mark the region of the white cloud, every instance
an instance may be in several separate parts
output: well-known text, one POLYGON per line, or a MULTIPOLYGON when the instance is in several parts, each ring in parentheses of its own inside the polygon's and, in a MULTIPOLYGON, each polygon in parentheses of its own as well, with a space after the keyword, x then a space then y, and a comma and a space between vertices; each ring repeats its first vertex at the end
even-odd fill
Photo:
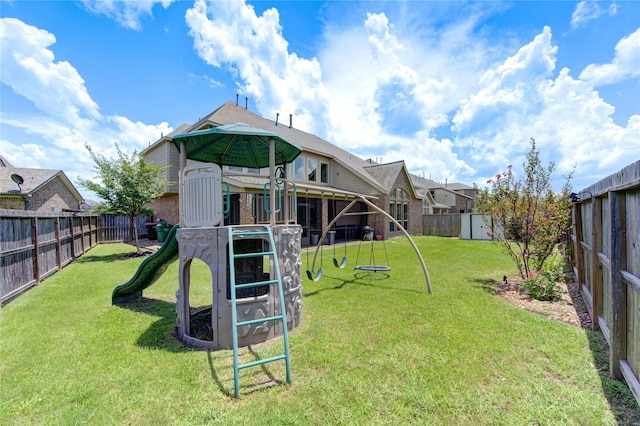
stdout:
POLYGON ((64 159, 64 171, 73 180, 77 176, 92 177, 92 163, 83 145, 89 144, 97 151, 109 156, 114 154, 114 143, 118 143, 124 151, 142 150, 151 142, 157 140, 161 133, 168 133, 173 129, 165 122, 155 125, 133 122, 125 117, 101 115, 98 107, 89 94, 82 78, 72 65, 64 61, 56 61, 54 53, 50 48, 56 40, 52 34, 13 18, 0 19, 0 56, 2 63, 0 74, 0 82, 33 103, 38 112, 23 114, 3 111, 0 121, 5 136, 9 128, 16 136, 11 139, 5 137, 2 141, 2 150, 16 167, 31 167, 59 169, 60 159, 64 159))
POLYGON ((317 58, 305 59, 288 52, 288 42, 283 38, 278 12, 275 8, 267 9, 261 16, 257 16, 253 7, 242 2, 227 2, 207 3, 203 0, 197 0, 192 8, 186 11, 186 20, 198 55, 207 63, 216 67, 228 67, 240 81, 238 85, 241 93, 256 99, 258 110, 262 115, 275 119, 276 112, 284 115, 295 114, 294 125, 298 128, 322 135, 324 129, 318 126, 327 115, 328 93, 322 81, 322 72, 317 58))
POLYGON ((373 56, 375 57, 379 54, 393 54, 402 49, 402 46, 394 35, 390 31, 392 27, 389 23, 387 16, 383 13, 375 14, 367 13, 367 18, 364 23, 369 35, 368 39, 373 51, 373 56))
POLYGON ((8 85, 18 94, 33 102, 38 108, 54 117, 70 122, 80 122, 93 119, 99 115, 98 107, 86 91, 83 80, 74 68, 66 61, 56 62, 53 52, 48 48, 56 42, 55 35, 27 24, 15 18, 5 18, 0 21, 1 58, 0 76, 2 83, 8 85))
POLYGON ((557 48, 551 44, 551 31, 546 27, 541 34, 498 67, 488 70, 480 81, 481 86, 458 111, 452 121, 458 134, 457 145, 466 147, 473 162, 490 175, 489 167, 499 170, 513 161, 526 151, 528 138, 535 137, 546 160, 557 162, 559 173, 568 173, 577 162, 576 176, 583 176, 587 183, 605 170, 622 168, 640 152, 640 116, 632 116, 626 127, 616 126, 611 117, 615 109, 605 102, 588 82, 572 78, 567 68, 562 69, 554 80, 553 71, 555 67, 557 48))
POLYGON ((383 161, 404 160, 411 171, 429 173, 436 181, 472 174, 473 169, 459 157, 456 147, 449 138, 437 139, 431 135, 438 127, 448 123, 448 115, 459 105, 459 100, 474 90, 487 62, 492 60, 497 49, 488 48, 484 40, 471 38, 473 19, 440 28, 436 36, 430 35, 419 39, 415 38, 416 32, 401 28, 396 32, 386 15, 368 13, 358 26, 349 21, 343 28, 330 27, 325 32, 326 41, 320 56, 325 84, 332 94, 330 109, 331 115, 329 136, 335 143, 364 158, 383 157, 383 161))
POLYGON ((139 31, 142 27, 141 22, 142 17, 147 16, 152 16, 152 9, 157 4, 161 4, 165 9, 176 0, 81 0, 86 9, 93 13, 104 15, 116 21, 123 27, 139 31))
POLYGON ((580 79, 589 81, 593 86, 599 86, 616 83, 631 78, 635 78, 640 76, 640 27, 635 32, 622 38, 616 45, 612 63, 600 65, 591 64, 586 67, 580 75, 580 79))
POLYGON ((590 21, 594 20, 607 13, 614 16, 617 12, 617 7, 615 3, 613 3, 606 9, 602 9, 599 2, 592 0, 585 0, 580 2, 579 2, 573 12, 571 20, 571 25, 574 29, 584 25, 590 21))
MULTIPOLYGON (((471 12, 466 18, 415 31, 398 21, 392 22, 387 14, 362 11, 360 16, 349 16, 338 24, 331 22, 325 29, 317 58, 301 59, 292 51, 283 37, 277 10, 268 8, 259 18, 252 7, 240 2, 224 2, 213 7, 200 0, 186 15, 198 54, 210 65, 232 69, 243 92, 257 99, 259 112, 268 117, 296 110, 296 127, 316 133, 363 158, 381 158, 385 162, 404 160, 412 172, 427 173, 435 180, 472 180, 480 184, 510 163, 519 166, 528 147, 529 137, 535 137, 546 159, 556 161, 560 173, 567 173, 576 161, 585 178, 593 181, 592 175, 622 166, 640 150, 639 116, 632 116, 626 127, 616 125, 611 119, 614 109, 601 98, 591 82, 572 78, 569 69, 556 70, 558 47, 553 44, 551 28, 546 27, 525 45, 505 36, 498 43, 486 33, 477 31, 481 16, 471 12), (434 137, 439 131, 449 136, 434 137)), ((632 58, 630 43, 620 41, 614 61, 620 75, 632 58)))

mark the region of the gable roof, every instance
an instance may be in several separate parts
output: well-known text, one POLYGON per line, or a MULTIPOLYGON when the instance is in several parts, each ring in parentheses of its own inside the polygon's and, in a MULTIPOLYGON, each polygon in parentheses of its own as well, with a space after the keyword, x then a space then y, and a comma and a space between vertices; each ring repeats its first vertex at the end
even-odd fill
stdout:
POLYGON ((0 167, 8 167, 13 168, 13 166, 6 158, 1 155, 0 156, 0 167))
POLYGON ((392 191, 400 173, 404 173, 412 194, 416 198, 432 198, 429 192, 425 193, 420 193, 414 185, 410 175, 403 160, 382 164, 376 164, 365 167, 365 170, 384 187, 386 193, 392 191))
POLYGON ((304 152, 330 157, 337 163, 349 169, 360 178, 381 193, 385 193, 385 188, 369 173, 365 169, 370 163, 319 137, 279 122, 278 124, 273 120, 266 119, 232 102, 228 101, 220 107, 188 128, 184 133, 207 128, 240 122, 262 129, 271 131, 300 146, 304 152))
POLYGON ((0 194, 5 195, 27 195, 32 194, 56 178, 60 178, 61 180, 71 193, 79 202, 83 202, 83 197, 68 178, 61 170, 6 167, 0 167, 0 194), (19 187, 12 179, 13 174, 19 175, 23 180, 23 184, 19 187))

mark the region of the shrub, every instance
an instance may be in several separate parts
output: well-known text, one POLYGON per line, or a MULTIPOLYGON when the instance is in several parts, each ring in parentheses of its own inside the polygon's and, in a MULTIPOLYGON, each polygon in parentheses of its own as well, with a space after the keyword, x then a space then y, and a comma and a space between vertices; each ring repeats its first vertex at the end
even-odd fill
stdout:
POLYGON ((529 277, 524 282, 524 288, 531 297, 540 301, 552 301, 557 299, 558 295, 558 291, 556 287, 556 282, 553 278, 554 274, 547 272, 540 272, 536 273, 531 273, 529 277))
POLYGON ((531 149, 526 155, 523 165, 524 175, 517 177, 510 164, 505 170, 487 181, 488 187, 479 191, 476 207, 479 212, 492 219, 504 231, 492 235, 495 240, 500 242, 515 262, 521 277, 524 281, 530 276, 530 272, 541 271, 570 225, 571 213, 568 195, 571 189, 571 173, 567 176, 561 192, 556 194, 552 188, 552 176, 555 170, 555 163, 551 162, 547 167, 542 164, 539 151, 536 147, 535 140, 531 139, 531 149))

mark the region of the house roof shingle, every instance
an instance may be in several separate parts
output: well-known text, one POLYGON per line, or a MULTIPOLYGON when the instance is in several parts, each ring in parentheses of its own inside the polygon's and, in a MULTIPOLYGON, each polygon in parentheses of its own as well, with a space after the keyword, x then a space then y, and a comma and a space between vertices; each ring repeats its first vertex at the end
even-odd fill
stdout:
POLYGON ((241 122, 254 127, 271 131, 300 146, 306 152, 332 157, 338 163, 353 171, 356 175, 380 192, 385 192, 384 187, 369 173, 365 169, 370 163, 317 136, 289 126, 280 122, 276 125, 275 121, 264 118, 232 102, 228 101, 220 107, 191 126, 182 125, 171 133, 152 145, 148 149, 173 134, 184 133, 211 127, 241 122))
POLYGON ((82 202, 83 198, 62 170, 26 168, 19 168, 6 166, 0 168, 0 194, 7 195, 18 195, 16 194, 28 195, 32 193, 48 183, 58 176, 77 200, 82 202), (15 174, 18 175, 23 179, 22 185, 18 186, 11 176, 15 174))

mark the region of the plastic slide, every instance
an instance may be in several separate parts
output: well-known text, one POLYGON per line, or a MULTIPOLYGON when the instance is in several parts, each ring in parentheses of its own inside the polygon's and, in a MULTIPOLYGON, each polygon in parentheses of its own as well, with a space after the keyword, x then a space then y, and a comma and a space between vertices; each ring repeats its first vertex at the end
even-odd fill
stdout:
POLYGON ((129 281, 116 287, 112 294, 112 304, 118 304, 127 302, 142 296, 142 291, 153 284, 166 270, 169 265, 179 258, 178 245, 175 235, 179 225, 174 225, 168 233, 164 242, 160 249, 143 261, 134 275, 129 281))

